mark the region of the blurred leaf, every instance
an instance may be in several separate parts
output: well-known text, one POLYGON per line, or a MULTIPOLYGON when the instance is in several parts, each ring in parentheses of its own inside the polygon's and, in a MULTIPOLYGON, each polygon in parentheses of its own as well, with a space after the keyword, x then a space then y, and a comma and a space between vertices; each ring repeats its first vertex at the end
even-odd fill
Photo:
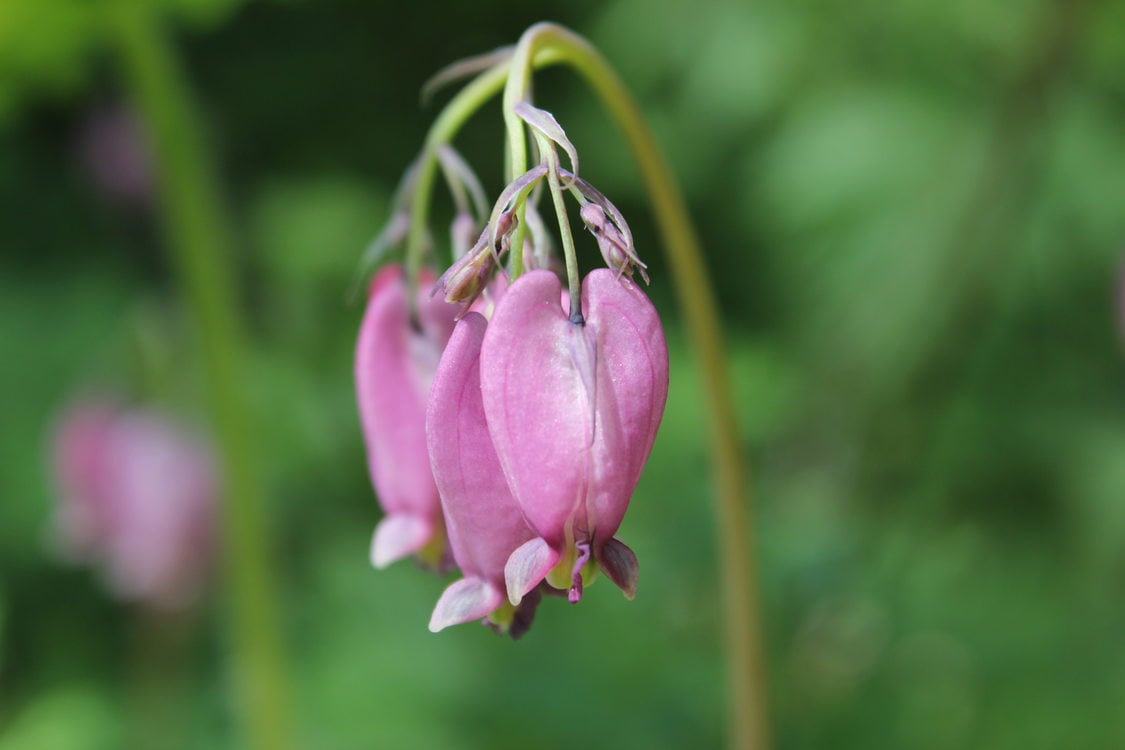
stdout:
POLYGON ((107 750, 122 746, 121 726, 113 706, 103 692, 95 687, 74 685, 50 690, 26 705, 0 733, 0 750, 107 750))

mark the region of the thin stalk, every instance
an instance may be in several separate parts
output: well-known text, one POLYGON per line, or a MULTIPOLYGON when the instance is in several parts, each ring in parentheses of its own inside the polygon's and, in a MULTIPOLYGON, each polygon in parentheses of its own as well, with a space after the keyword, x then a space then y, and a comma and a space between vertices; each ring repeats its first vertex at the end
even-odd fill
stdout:
POLYGON ((581 309, 581 279, 579 271, 577 257, 562 188, 560 183, 558 157, 550 143, 545 138, 540 141, 540 149, 545 154, 548 164, 547 179, 557 217, 566 266, 570 307, 569 318, 573 324, 583 320, 581 309))
POLYGON ((675 281, 675 286, 704 382, 703 394, 708 411, 717 496, 717 530, 723 595, 724 631, 729 687, 728 717, 731 746, 743 750, 765 750, 769 745, 761 621, 753 534, 749 533, 749 487, 719 315, 704 262, 704 256, 684 200, 671 171, 632 96, 604 58, 582 38, 554 24, 537 24, 525 33, 532 60, 536 58, 536 47, 556 53, 583 76, 619 126, 640 168, 675 281))
POLYGON ((246 746, 263 750, 276 750, 290 747, 290 717, 286 673, 283 665, 274 580, 270 559, 262 489, 245 384, 243 353, 247 347, 235 289, 231 234, 224 219, 218 187, 194 103, 172 52, 148 4, 123 0, 113 6, 113 26, 120 64, 155 156, 164 229, 175 272, 200 345, 210 413, 222 463, 224 568, 230 619, 236 699, 246 746))

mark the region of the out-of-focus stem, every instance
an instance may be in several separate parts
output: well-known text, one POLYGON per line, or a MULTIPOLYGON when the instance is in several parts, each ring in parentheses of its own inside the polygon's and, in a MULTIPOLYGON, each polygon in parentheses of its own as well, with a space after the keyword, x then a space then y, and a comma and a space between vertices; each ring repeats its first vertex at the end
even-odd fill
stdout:
POLYGON ((231 235, 224 219, 216 179, 191 95, 149 3, 121 0, 114 4, 112 18, 118 55, 131 93, 144 124, 155 159, 164 229, 175 271, 199 340, 213 427, 222 461, 224 566, 232 641, 233 675, 246 746, 263 750, 282 750, 290 746, 290 717, 286 674, 283 666, 274 581, 270 564, 261 483, 249 411, 243 359, 246 341, 235 290, 231 235))

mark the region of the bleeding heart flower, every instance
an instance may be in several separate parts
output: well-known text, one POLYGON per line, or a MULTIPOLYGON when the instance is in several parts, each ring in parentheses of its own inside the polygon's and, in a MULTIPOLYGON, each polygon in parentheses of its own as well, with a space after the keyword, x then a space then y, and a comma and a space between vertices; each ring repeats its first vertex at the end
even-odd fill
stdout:
POLYGON ((538 597, 527 597, 518 610, 509 605, 505 593, 504 566, 512 551, 534 537, 508 487, 487 429, 481 393, 479 359, 487 325, 484 316, 471 311, 458 323, 445 350, 431 389, 426 425, 434 478, 440 491, 447 532, 454 557, 464 576, 446 589, 436 605, 428 628, 434 632, 455 624, 486 618, 487 623, 518 638, 529 626, 538 597))
POLYGON ((128 409, 109 399, 78 402, 65 412, 54 435, 54 469, 61 494, 54 519, 53 540, 58 553, 71 560, 100 565, 112 592, 123 599, 136 600, 161 609, 177 609, 188 605, 199 595, 211 562, 214 543, 214 510, 217 481, 213 457, 206 443, 164 415, 148 410, 128 409))
POLYGON ((439 359, 453 329, 456 309, 439 299, 431 300, 428 293, 434 277, 423 272, 413 317, 408 302, 407 287, 401 266, 391 264, 380 271, 374 279, 356 347, 355 374, 358 405, 367 451, 369 471, 380 502, 386 515, 376 528, 371 547, 371 561, 378 569, 415 552, 421 559, 436 566, 441 563, 445 550, 440 503, 430 466, 425 433, 426 400, 439 359))
POLYGON ((557 588, 568 589, 571 602, 581 598, 584 567, 594 562, 631 598, 636 591, 637 563, 633 551, 614 537, 654 441, 667 397, 668 365, 666 343, 655 307, 632 281, 604 268, 588 274, 581 289, 584 320, 572 320, 559 302, 563 294, 558 277, 546 270, 529 271, 512 284, 499 304, 485 336, 480 357, 481 394, 490 435, 509 486, 536 536, 516 549, 506 563, 505 578, 510 602, 517 604, 544 579, 557 588))

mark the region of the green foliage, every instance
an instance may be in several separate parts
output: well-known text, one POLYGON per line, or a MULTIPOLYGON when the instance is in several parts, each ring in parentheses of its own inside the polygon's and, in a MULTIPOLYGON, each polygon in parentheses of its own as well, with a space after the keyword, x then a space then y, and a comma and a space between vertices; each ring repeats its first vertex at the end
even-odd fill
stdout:
POLYGON ((230 15, 240 0, 6 0, 0 8, 0 123, 16 114, 24 101, 43 94, 64 99, 74 96, 79 87, 90 82, 91 64, 106 52, 108 32, 107 16, 116 4, 151 4, 156 11, 195 25, 212 26, 230 15))
MULTIPOLYGON (((1125 261, 1125 9, 1117 2, 734 2, 615 1, 536 8, 590 36, 640 96, 691 196, 725 308, 751 474, 778 748, 1107 748, 1125 745, 1121 578, 1125 570, 1125 335, 1116 297, 1125 261)), ((202 29, 180 40, 228 186, 228 209, 242 240, 237 263, 252 325, 252 395, 263 441, 302 742, 309 747, 711 747, 721 745, 723 690, 705 434, 695 377, 629 154, 570 74, 547 73, 538 92, 581 152, 584 172, 628 215, 671 332, 672 384, 665 424, 621 532, 641 559, 640 594, 631 604, 599 582, 578 607, 547 600, 533 631, 515 646, 469 625, 431 636, 424 626, 443 583, 405 564, 376 575, 364 559, 377 511, 365 473, 351 386, 351 354, 361 306, 346 299, 361 251, 383 222, 394 183, 424 135, 416 88, 446 61, 509 42, 533 19, 515 2, 436 13, 433 7, 334 2, 288 5, 186 0, 161 4, 168 17, 202 29)), ((181 323, 150 211, 113 205, 84 173, 72 146, 88 105, 113 77, 102 3, 0 0, 0 395, 0 749, 116 747, 137 720, 129 687, 132 612, 107 601, 94 575, 62 566, 43 544, 52 491, 43 450, 52 414, 74 388, 91 381, 138 384, 187 411, 197 404, 194 342, 181 323)), ((201 613, 185 646, 182 747, 233 747, 221 607, 201 613)), ((495 194, 502 164, 498 116, 487 109, 458 143, 495 194)))

